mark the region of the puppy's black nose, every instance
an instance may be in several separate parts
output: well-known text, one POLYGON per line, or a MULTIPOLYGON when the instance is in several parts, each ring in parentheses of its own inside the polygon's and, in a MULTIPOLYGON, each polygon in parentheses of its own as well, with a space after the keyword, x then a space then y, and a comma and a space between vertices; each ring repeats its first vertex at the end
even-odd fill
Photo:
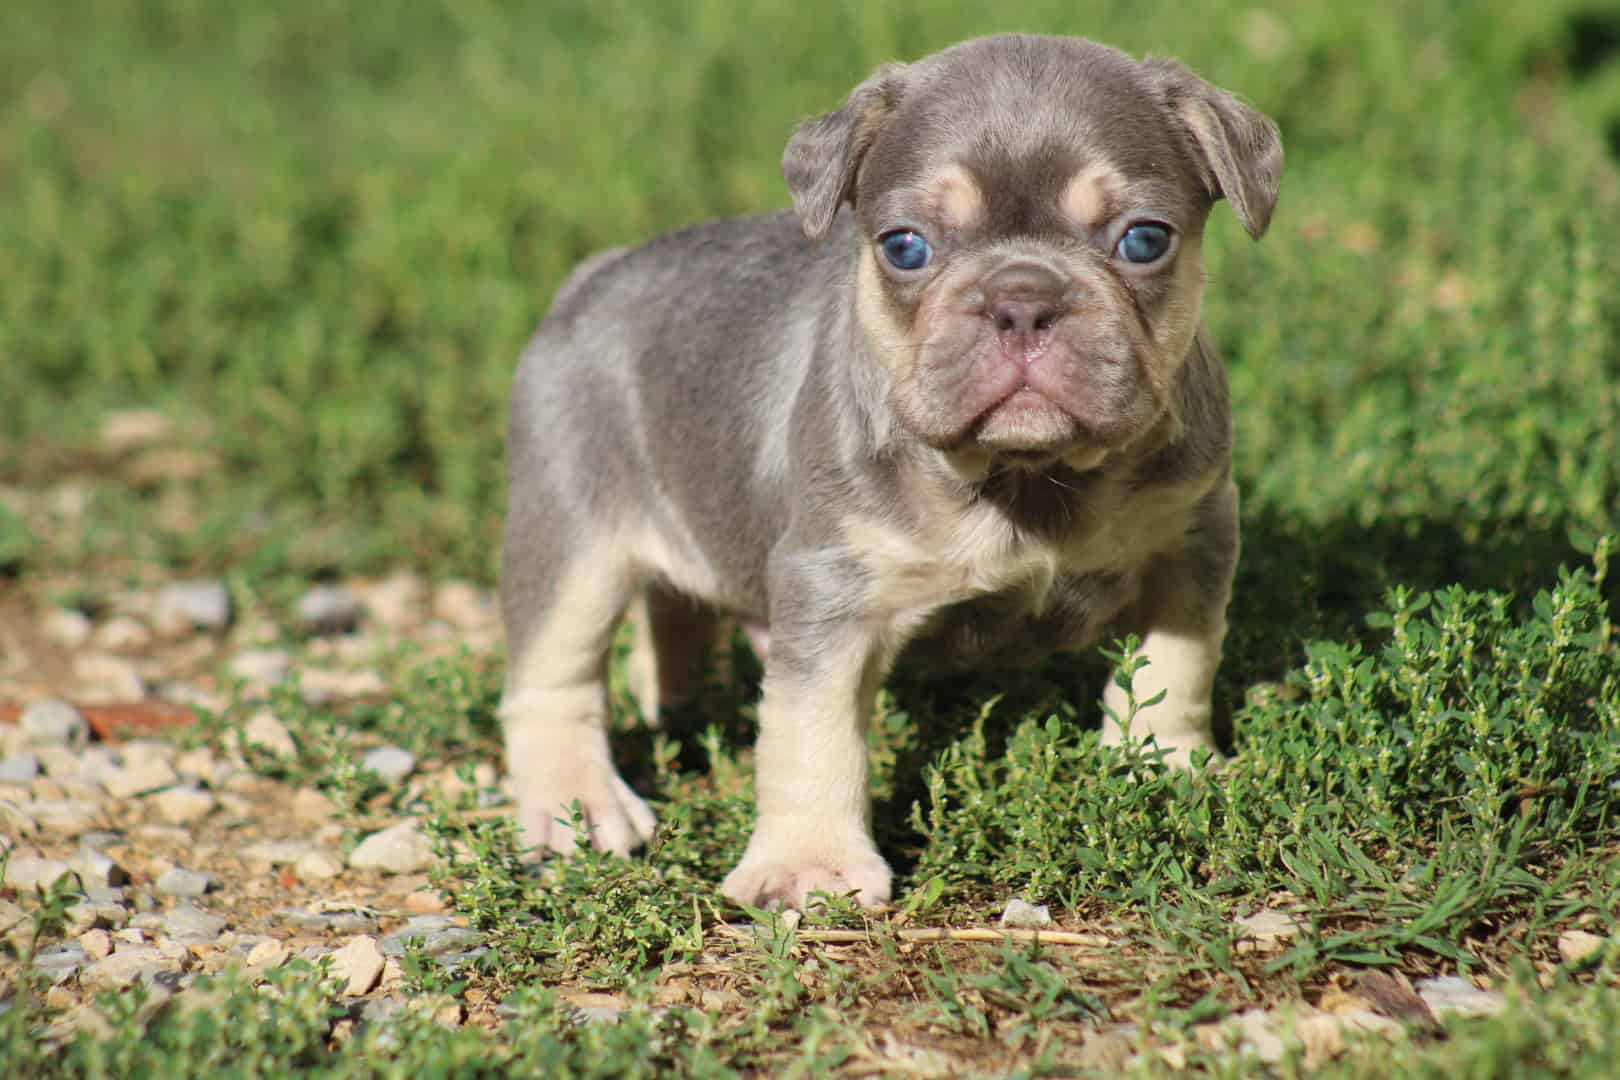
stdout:
POLYGON ((986 315, 1003 335, 1011 332, 1026 333, 1049 330, 1062 314, 1062 309, 1058 303, 1042 300, 1000 299, 987 305, 986 315))

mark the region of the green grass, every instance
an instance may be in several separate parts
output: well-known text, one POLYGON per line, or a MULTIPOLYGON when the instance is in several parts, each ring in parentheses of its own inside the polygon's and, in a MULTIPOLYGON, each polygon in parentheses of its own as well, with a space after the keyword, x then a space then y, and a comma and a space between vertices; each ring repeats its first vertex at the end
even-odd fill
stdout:
MULTIPOLYGON (((877 1032, 906 1032, 979 1069, 1058 1069, 1103 1018, 1139 1020, 1164 1038, 1256 1003, 1315 996, 1368 966, 1481 973, 1523 990, 1506 1016, 1329 1067, 1372 1075, 1612 1074, 1620 1069, 1613 1000, 1617 953, 1577 971, 1557 959, 1557 933, 1577 924, 1611 934, 1620 920, 1620 660, 1610 619, 1620 588, 1605 535, 1620 532, 1620 20, 1597 3, 1284 5, 1079 4, 500 2, 245 5, 83 2, 9 4, 0 22, 0 485, 33 496, 73 483, 90 494, 82 519, 0 505, 0 571, 28 583, 207 570, 275 596, 310 578, 402 564, 489 581, 500 519, 503 403, 516 355, 568 268, 587 253, 704 217, 784 205, 778 153, 797 118, 832 106, 872 65, 1001 28, 1084 33, 1134 50, 1173 54, 1278 118, 1289 160, 1272 234, 1252 246, 1223 209, 1211 224, 1207 318, 1232 370, 1245 545, 1220 686, 1239 756, 1217 777, 1197 781, 1097 744, 1098 665, 1059 662, 1032 674, 930 682, 901 673, 872 728, 880 840, 899 868, 898 903, 915 924, 984 924, 1009 895, 1053 903, 1068 923, 1106 926, 1128 944, 1098 970, 1062 953, 904 947, 881 926, 860 957, 775 935, 717 945, 715 881, 740 853, 748 824, 748 664, 695 709, 686 731, 628 739, 628 771, 657 794, 666 832, 645 860, 580 859, 540 888, 520 868, 506 827, 441 815, 447 891, 499 944, 500 961, 455 982, 424 965, 421 983, 505 994, 515 1019, 496 1037, 414 1021, 334 1045, 331 1001, 291 975, 279 1004, 234 991, 200 1014, 115 1006, 111 1037, 46 1051, 30 1039, 31 1009, 0 1014, 0 1054, 30 1075, 303 1070, 342 1075, 814 1071, 869 1067, 877 1032), (95 432, 108 409, 161 407, 201 466, 183 475, 107 454, 95 432), (1285 952, 1241 952, 1230 920, 1264 904, 1297 906, 1309 929, 1285 952), (634 1004, 619 1025, 575 1027, 544 986, 620 988, 634 1004), (659 989, 686 979, 736 988, 748 1006, 653 1008, 659 989)), ((496 673, 452 663, 398 679, 395 702, 345 720, 443 758, 490 759, 496 673)), ((376 795, 331 736, 296 765, 356 806, 376 795)), ((1189 1064, 1221 1074, 1238 1066, 1194 1047, 1189 1064)), ((820 923, 861 922, 838 905, 820 923)))

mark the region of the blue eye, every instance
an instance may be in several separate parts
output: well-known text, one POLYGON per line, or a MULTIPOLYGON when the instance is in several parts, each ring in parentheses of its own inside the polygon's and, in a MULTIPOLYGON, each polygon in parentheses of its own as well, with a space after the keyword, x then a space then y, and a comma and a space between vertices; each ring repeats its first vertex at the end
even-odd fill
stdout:
POLYGON ((1148 222, 1136 224, 1129 227, 1119 241, 1115 252, 1123 259, 1134 264, 1146 264, 1154 262, 1163 257, 1170 247, 1172 233, 1166 225, 1148 222))
POLYGON ((898 270, 911 271, 920 269, 928 263, 932 254, 930 244, 919 234, 909 230, 897 230, 880 236, 879 243, 888 262, 898 270))

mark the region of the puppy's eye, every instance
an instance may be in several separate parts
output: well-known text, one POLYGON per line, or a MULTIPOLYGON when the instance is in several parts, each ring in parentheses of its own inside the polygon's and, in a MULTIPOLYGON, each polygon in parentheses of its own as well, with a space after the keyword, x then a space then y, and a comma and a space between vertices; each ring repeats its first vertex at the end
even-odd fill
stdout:
POLYGON ((932 252, 928 241, 918 233, 908 230, 896 230, 879 237, 879 244, 887 261, 898 270, 914 271, 922 268, 929 262, 932 252))
POLYGON ((1135 264, 1149 264, 1163 257, 1170 247, 1172 234, 1167 226, 1152 222, 1133 224, 1125 232, 1117 244, 1116 254, 1126 261, 1135 264))

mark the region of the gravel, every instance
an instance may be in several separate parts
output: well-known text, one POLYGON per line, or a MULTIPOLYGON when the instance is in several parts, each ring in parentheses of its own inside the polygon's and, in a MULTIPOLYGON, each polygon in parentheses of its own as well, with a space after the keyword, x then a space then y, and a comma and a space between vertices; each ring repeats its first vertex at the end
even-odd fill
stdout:
POLYGON ((204 895, 214 884, 213 876, 205 872, 194 871, 178 867, 172 867, 161 874, 153 885, 157 891, 165 895, 177 897, 196 897, 204 895))
POLYGON ((404 874, 424 870, 432 864, 434 859, 431 843, 413 823, 406 822, 391 827, 368 837, 349 854, 349 865, 356 869, 374 869, 393 874, 404 874))
POLYGON ((310 589, 296 603, 296 615, 301 628, 310 633, 323 634, 347 633, 357 628, 365 615, 365 608, 358 596, 344 586, 322 585, 310 589))
POLYGON ((374 771, 386 784, 396 785, 408 777, 415 768, 416 762, 415 757, 407 751, 396 746, 384 745, 368 752, 361 758, 360 767, 374 771))
POLYGON ((56 699, 43 699, 33 703, 24 710, 19 720, 18 729, 27 743, 36 744, 83 746, 89 737, 88 723, 73 706, 56 699))
POLYGON ((188 627, 216 633, 225 630, 231 622, 232 608, 229 592, 223 582, 216 580, 196 580, 170 584, 159 591, 155 599, 153 615, 160 628, 172 634, 188 627))

